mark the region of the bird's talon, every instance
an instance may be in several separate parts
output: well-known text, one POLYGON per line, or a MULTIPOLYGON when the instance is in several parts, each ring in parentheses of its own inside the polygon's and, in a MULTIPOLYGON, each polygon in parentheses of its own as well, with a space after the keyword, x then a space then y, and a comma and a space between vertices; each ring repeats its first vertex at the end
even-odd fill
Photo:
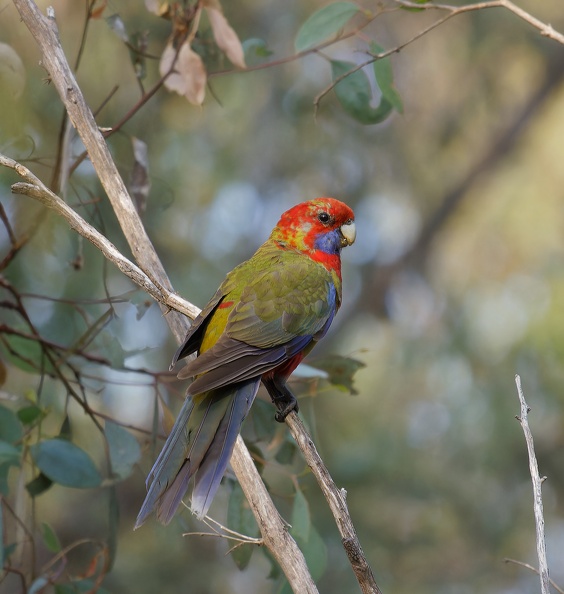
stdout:
POLYGON ((280 423, 284 423, 286 418, 290 412, 295 411, 297 414, 299 410, 298 402, 295 398, 294 400, 287 403, 285 407, 281 410, 277 411, 275 414, 275 420, 280 423))

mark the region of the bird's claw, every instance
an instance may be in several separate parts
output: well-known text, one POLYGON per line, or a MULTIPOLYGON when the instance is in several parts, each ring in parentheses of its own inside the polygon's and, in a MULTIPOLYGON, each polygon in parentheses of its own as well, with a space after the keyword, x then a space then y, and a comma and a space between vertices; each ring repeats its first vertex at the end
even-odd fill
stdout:
POLYGON ((299 410, 298 400, 294 397, 292 400, 278 401, 281 407, 275 414, 275 420, 280 423, 284 423, 286 418, 290 412, 294 411, 297 413, 299 410))

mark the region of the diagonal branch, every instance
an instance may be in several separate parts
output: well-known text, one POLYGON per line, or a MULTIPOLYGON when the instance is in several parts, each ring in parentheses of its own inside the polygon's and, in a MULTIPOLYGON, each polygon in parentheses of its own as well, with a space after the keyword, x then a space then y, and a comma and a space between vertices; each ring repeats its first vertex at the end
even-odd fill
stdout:
MULTIPOLYGON (((53 9, 49 7, 47 19, 32 0, 14 0, 15 7, 41 49, 43 65, 47 70, 64 104, 70 119, 82 140, 104 189, 110 201, 139 268, 132 264, 124 267, 123 272, 142 273, 161 291, 173 292, 172 286, 147 234, 101 133, 70 68, 58 36, 53 9)), ((288 532, 287 527, 278 513, 241 437, 238 436, 232 458, 232 465, 245 494, 250 502, 266 545, 281 567, 294 591, 306 594, 316 594, 318 591, 310 575, 302 553, 288 532)), ((178 342, 184 338, 188 326, 186 318, 175 310, 165 317, 178 342)), ((35 182, 31 187, 18 186, 20 190, 29 190, 31 196, 46 195, 35 182)), ((61 205, 51 197, 52 207, 61 205)), ((161 308, 168 312, 169 306, 161 303, 161 308)))
POLYGON ((301 419, 295 412, 291 412, 286 418, 286 422, 296 442, 319 485, 335 519, 342 541, 343 545, 363 594, 382 594, 376 582, 371 568, 362 549, 351 518, 346 501, 346 491, 337 487, 319 454, 301 419))

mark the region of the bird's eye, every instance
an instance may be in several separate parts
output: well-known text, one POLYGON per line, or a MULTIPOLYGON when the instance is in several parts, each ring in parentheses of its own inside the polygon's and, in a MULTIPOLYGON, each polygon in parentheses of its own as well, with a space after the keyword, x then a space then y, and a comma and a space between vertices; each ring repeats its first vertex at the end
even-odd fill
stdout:
POLYGON ((329 214, 326 212, 322 212, 318 214, 318 220, 321 222, 325 224, 329 222, 331 218, 329 214))

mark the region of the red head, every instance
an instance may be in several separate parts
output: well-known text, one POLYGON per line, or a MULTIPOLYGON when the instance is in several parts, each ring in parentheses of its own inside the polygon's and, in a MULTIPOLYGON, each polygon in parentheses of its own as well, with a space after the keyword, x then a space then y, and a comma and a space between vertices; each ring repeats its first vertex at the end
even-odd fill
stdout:
POLYGON ((353 211, 345 204, 333 198, 323 197, 299 204, 283 213, 270 237, 282 247, 293 249, 307 253, 311 258, 322 263, 329 268, 338 270, 340 250, 344 247, 354 243, 356 234, 353 211))

